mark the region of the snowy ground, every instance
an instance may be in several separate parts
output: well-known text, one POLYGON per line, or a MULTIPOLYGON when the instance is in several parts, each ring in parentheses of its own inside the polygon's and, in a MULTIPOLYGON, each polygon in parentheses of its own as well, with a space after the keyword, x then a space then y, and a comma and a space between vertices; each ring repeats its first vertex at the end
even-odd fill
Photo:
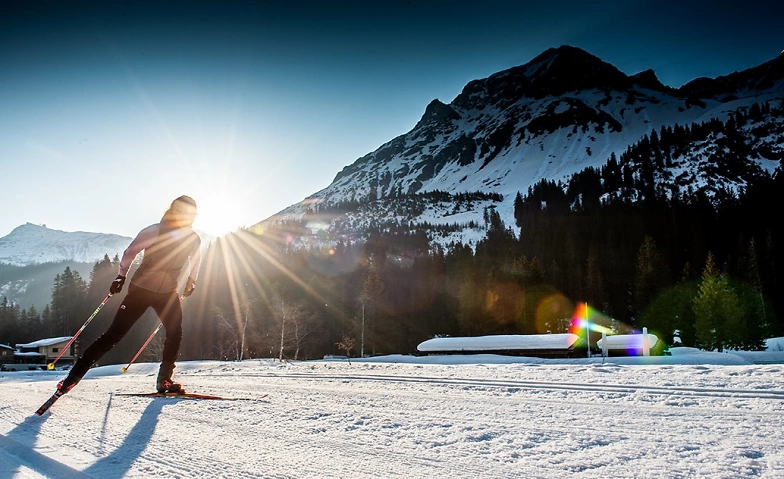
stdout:
POLYGON ((198 401, 121 397, 114 393, 150 391, 157 371, 157 364, 136 364, 124 375, 116 365, 92 369, 81 383, 40 418, 33 413, 51 394, 64 371, 0 373, 0 478, 180 478, 203 477, 240 478, 618 478, 784 478, 784 352, 722 354, 680 349, 671 357, 550 360, 480 356, 424 358, 396 356, 358 361, 274 362, 266 359, 237 362, 180 362, 176 377, 195 392, 255 397, 268 392, 269 397, 260 401, 198 401))

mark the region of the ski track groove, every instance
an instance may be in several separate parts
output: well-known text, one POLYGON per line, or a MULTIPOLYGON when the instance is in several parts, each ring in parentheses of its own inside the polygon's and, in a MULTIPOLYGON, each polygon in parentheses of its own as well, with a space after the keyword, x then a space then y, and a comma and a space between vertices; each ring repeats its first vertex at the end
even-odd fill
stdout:
MULTIPOLYGON (((561 382, 557 383, 541 381, 506 380, 427 377, 420 376, 414 377, 409 377, 378 375, 335 375, 299 373, 277 374, 260 374, 242 374, 243 378, 250 376, 269 379, 279 378, 349 380, 387 381, 392 382, 438 384, 510 388, 563 390, 572 391, 588 391, 605 393, 614 392, 624 393, 643 392, 650 394, 732 398, 745 397, 755 399, 761 399, 784 400, 784 390, 719 389, 715 388, 648 386, 643 385, 635 386, 610 384, 566 383, 561 382)), ((212 373, 208 374, 188 373, 194 376, 238 376, 231 373, 212 373)))
MULTIPOLYGON (((770 415, 781 416, 784 412, 784 407, 779 411, 754 411, 731 409, 720 409, 713 405, 706 405, 702 407, 689 406, 687 411, 682 410, 682 406, 654 405, 642 405, 635 403, 623 405, 615 404, 614 408, 624 410, 635 413, 642 409, 656 412, 663 420, 672 417, 677 417, 682 421, 688 421, 693 415, 694 410, 705 412, 713 416, 724 416, 728 421, 746 416, 758 416, 762 417, 770 415)), ((509 397, 493 396, 492 400, 496 403, 507 403, 507 410, 512 410, 513 406, 523 404, 530 406, 535 404, 559 407, 564 407, 564 400, 535 398, 530 396, 518 397, 514 391, 509 393, 509 397)), ((594 427, 576 424, 566 428, 559 428, 551 426, 539 427, 529 424, 525 424, 525 428, 539 430, 544 432, 556 430, 564 433, 582 430, 587 432, 594 431, 594 427)), ((580 412, 600 416, 603 406, 603 402, 595 402, 570 400, 568 404, 572 407, 579 407, 591 410, 580 412)), ((315 386, 306 386, 299 384, 288 384, 280 387, 282 394, 289 393, 294 389, 307 390, 310 394, 314 391, 328 391, 334 395, 334 389, 315 386)), ((637 435, 640 430, 636 427, 625 427, 621 425, 614 425, 611 432, 606 433, 615 435, 620 438, 637 435)), ((672 434, 665 431, 657 431, 656 441, 660 442, 673 441, 682 441, 683 434, 672 434)), ((451 416, 428 414, 418 411, 416 417, 447 421, 452 420, 451 416)), ((509 418, 505 416, 497 420, 489 421, 485 416, 484 421, 497 426, 509 426, 509 418)), ((395 391, 395 396, 417 396, 417 392, 407 391, 395 391)), ((361 389, 355 389, 350 392, 352 397, 362 394, 361 389)), ((464 388, 462 392, 471 393, 476 391, 464 388)), ((696 419, 694 426, 699 426, 702 419, 696 419)), ((466 402, 476 401, 476 399, 465 397, 466 402)), ((482 400, 487 401, 487 397, 483 395, 482 400)), ((689 439, 689 443, 693 443, 693 439, 689 439)), ((450 394, 446 391, 445 396, 450 394)))

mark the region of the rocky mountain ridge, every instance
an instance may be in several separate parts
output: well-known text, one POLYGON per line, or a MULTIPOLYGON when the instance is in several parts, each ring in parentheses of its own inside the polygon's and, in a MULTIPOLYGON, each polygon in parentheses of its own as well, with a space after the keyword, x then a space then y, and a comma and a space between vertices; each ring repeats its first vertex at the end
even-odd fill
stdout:
MULTIPOLYGON (((483 211, 490 206, 497 210, 506 224, 514 224, 513 199, 541 180, 565 181, 585 168, 601 168, 613 155, 618 156, 657 130, 718 120, 725 121, 733 114, 767 102, 775 111, 766 121, 781 122, 778 111, 784 98, 784 55, 748 70, 712 79, 698 78, 676 89, 661 84, 651 69, 629 76, 591 54, 574 47, 564 46, 547 50, 527 63, 469 83, 449 105, 433 99, 414 128, 343 168, 329 186, 257 225, 256 230, 297 226, 304 242, 353 238, 359 241, 371 226, 381 224, 427 225, 429 240, 444 245, 454 242, 470 243, 483 236, 483 211), (433 201, 433 192, 479 196, 472 203, 441 197, 433 201), (438 232, 432 225, 443 226, 438 232)), ((757 150, 770 153, 750 159, 769 172, 778 166, 784 141, 777 128, 766 128, 767 136, 752 140, 765 145, 757 150)), ((702 168, 689 152, 675 167, 681 175, 688 169, 695 185, 709 189, 714 180, 708 177, 710 168, 702 168)), ((695 146, 699 151, 711 151, 714 138, 695 146)), ((740 177, 730 183, 742 189, 747 179, 740 177)))

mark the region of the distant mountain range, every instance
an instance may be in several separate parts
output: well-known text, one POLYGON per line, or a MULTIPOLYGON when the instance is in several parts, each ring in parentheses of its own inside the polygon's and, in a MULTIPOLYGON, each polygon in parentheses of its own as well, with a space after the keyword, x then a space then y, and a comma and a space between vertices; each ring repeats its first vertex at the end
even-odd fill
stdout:
POLYGON ((111 259, 116 255, 121 255, 132 239, 128 237, 112 234, 84 232, 67 232, 48 228, 44 225, 28 223, 16 228, 5 237, 0 238, 0 263, 18 266, 25 266, 35 264, 60 262, 64 261, 93 262, 100 260, 107 254, 111 259))
MULTIPOLYGON (((587 168, 600 168, 661 128, 686 127, 714 120, 727 121, 733 113, 750 111, 754 104, 767 105, 775 111, 745 128, 749 166, 742 171, 774 171, 784 154, 784 119, 780 113, 784 91, 784 55, 750 69, 713 79, 698 78, 676 89, 661 84, 652 69, 630 76, 592 55, 575 47, 564 46, 547 50, 528 63, 467 84, 450 105, 434 99, 412 131, 391 140, 340 171, 329 186, 253 227, 256 231, 292 230, 304 243, 363 239, 370 228, 404 226, 425 231, 431 241, 446 246, 453 242, 472 244, 484 237, 483 211, 494 207, 507 225, 514 225, 514 200, 518 193, 525 195, 530 187, 543 180, 564 181, 587 168)), ((732 174, 706 164, 721 144, 720 134, 691 145, 677 158, 668 159, 667 169, 657 180, 672 190, 688 187, 711 195, 723 188, 734 191, 744 188, 755 175, 742 173, 732 174)))
MULTIPOLYGON (((85 232, 68 232, 48 228, 44 225, 28 223, 16 228, 6 236, 0 238, 0 301, 4 296, 25 308, 34 303, 40 311, 45 304, 49 302, 54 278, 68 267, 77 272, 88 282, 94 264, 103 259, 106 254, 111 260, 116 256, 120 257, 133 238, 113 234, 85 232)), ((202 247, 206 248, 215 237, 198 232, 202 240, 202 247)))

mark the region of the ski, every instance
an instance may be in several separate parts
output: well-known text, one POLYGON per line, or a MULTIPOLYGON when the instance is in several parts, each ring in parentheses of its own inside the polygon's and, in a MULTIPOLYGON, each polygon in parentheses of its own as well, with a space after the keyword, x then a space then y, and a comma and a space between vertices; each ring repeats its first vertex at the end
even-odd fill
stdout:
POLYGON ((160 398, 202 400, 214 400, 237 401, 259 401, 267 398, 270 394, 264 394, 257 397, 235 397, 189 393, 163 393, 154 392, 150 393, 114 393, 118 396, 135 397, 160 398))
POLYGON ((63 394, 58 390, 36 411, 37 416, 42 416, 63 394))

